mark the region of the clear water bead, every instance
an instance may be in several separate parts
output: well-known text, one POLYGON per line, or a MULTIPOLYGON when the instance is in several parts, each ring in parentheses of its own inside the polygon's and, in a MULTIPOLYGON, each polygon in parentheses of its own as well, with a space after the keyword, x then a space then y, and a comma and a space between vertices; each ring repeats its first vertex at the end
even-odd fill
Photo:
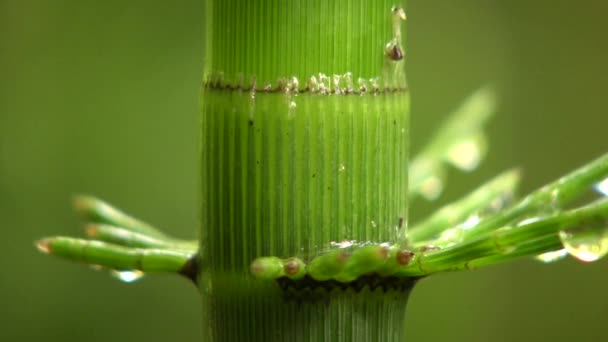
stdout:
POLYGON ((471 137, 460 142, 450 149, 447 157, 450 163, 456 167, 464 171, 471 171, 477 168, 485 152, 487 145, 484 137, 480 134, 471 137))
POLYGON ((565 249, 560 249, 555 251, 545 252, 547 253, 540 254, 534 257, 535 259, 536 260, 545 263, 551 263, 562 259, 566 256, 568 255, 568 251, 564 248, 565 249))
POLYGON ((569 254, 581 261, 586 262, 592 262, 597 260, 608 254, 608 225, 605 221, 602 226, 596 226, 590 225, 568 229, 559 232, 559 237, 564 247, 569 254))
POLYGON ((608 178, 605 179, 594 185, 594 189, 598 192, 604 196, 608 196, 608 178))
POLYGON ((123 282, 130 283, 134 282, 140 279, 144 276, 144 272, 143 272, 139 270, 129 270, 125 271, 111 270, 111 275, 116 278, 123 282))

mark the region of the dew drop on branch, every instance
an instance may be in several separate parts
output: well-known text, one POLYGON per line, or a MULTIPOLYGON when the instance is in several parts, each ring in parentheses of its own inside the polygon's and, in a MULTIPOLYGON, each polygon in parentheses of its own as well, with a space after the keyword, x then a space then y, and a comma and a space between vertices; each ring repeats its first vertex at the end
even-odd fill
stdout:
POLYGON ((602 195, 604 196, 608 196, 608 178, 605 179, 594 185, 594 189, 602 195))
POLYGON ((436 200, 441 193, 443 189, 443 182, 438 176, 432 176, 427 178, 423 181, 421 185, 420 192, 426 200, 436 200))
POLYGON ((597 260, 608 254, 608 223, 604 222, 602 226, 592 225, 588 225, 564 230, 559 232, 559 237, 564 247, 569 254, 579 260, 585 262, 592 262, 597 260))
POLYGON ((545 263, 551 263, 562 259, 566 256, 568 255, 568 251, 564 248, 565 249, 560 249, 555 251, 545 252, 547 253, 540 254, 534 257, 535 259, 536 260, 545 263))
POLYGON ((118 279, 123 282, 130 283, 135 282, 142 278, 144 276, 144 272, 143 272, 139 270, 120 270, 122 271, 114 270, 110 270, 110 274, 114 277, 118 279))
POLYGON ((464 140, 457 144, 449 150, 447 158, 451 164, 460 169, 466 171, 471 171, 478 167, 486 148, 486 143, 484 139, 480 134, 469 139, 464 140))
POLYGON ((465 230, 471 229, 475 227, 480 221, 480 216, 476 214, 473 214, 468 217, 466 221, 461 224, 460 227, 465 230))
POLYGON ((458 227, 451 228, 444 231, 439 236, 433 243, 439 246, 444 247, 448 247, 456 244, 462 242, 463 238, 463 228, 456 226, 458 227))

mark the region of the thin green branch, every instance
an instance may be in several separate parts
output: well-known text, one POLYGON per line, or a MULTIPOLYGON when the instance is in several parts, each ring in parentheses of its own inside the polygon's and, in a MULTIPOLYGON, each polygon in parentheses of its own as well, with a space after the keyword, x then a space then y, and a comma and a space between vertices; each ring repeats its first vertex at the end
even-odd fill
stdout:
POLYGON ((84 196, 80 195, 74 197, 73 204, 75 211, 86 220, 90 222, 101 223, 123 228, 135 232, 164 239, 166 239, 166 235, 159 230, 146 223, 141 221, 126 214, 107 203, 101 200, 91 196, 84 196))
POLYGON ((562 248, 564 241, 559 239, 559 233, 568 230, 576 231, 582 229, 595 231, 595 236, 600 236, 605 231, 608 224, 608 198, 583 207, 555 214, 515 226, 506 226, 497 230, 486 233, 473 239, 447 248, 419 253, 411 264, 399 273, 400 276, 419 276, 444 271, 458 270, 497 262, 501 262, 528 255, 534 255, 562 248))
POLYGON ((144 272, 166 272, 177 273, 181 272, 184 267, 192 256, 192 254, 181 251, 162 249, 153 249, 131 248, 112 244, 100 241, 79 239, 59 236, 48 238, 38 241, 36 245, 41 252, 65 258, 73 261, 77 261, 110 269, 119 271, 136 270, 144 272))
MULTIPOLYGON (((590 189, 592 185, 608 176, 608 154, 532 193, 510 208, 484 219, 474 227, 453 227, 453 223, 487 206, 489 201, 513 191, 519 176, 517 171, 507 171, 481 187, 468 196, 450 205, 412 229, 413 238, 431 238, 446 227, 452 227, 444 232, 457 229, 461 236, 450 244, 434 243, 443 239, 443 233, 438 239, 429 241, 431 246, 423 246, 427 243, 411 239, 415 253, 396 245, 390 246, 379 244, 350 244, 342 248, 336 248, 312 259, 305 265, 305 273, 317 281, 335 280, 346 283, 366 274, 377 274, 382 276, 417 277, 444 271, 458 270, 501 262, 524 256, 531 256, 566 248, 570 254, 584 261, 593 261, 608 253, 608 199, 604 199, 576 209, 565 211, 557 210, 578 197, 582 193, 590 189), (538 216, 521 222, 524 217, 533 214, 538 216), (549 212, 541 210, 549 205, 554 211, 549 212)), ((260 258, 253 262, 272 266, 252 268, 252 273, 261 278, 277 278, 283 276, 281 259, 260 258), (265 272, 254 272, 258 268, 265 272)))
POLYGON ((459 109, 454 111, 431 139, 429 144, 411 161, 410 170, 409 194, 412 199, 419 194, 428 199, 434 199, 441 193, 446 174, 445 163, 450 163, 462 170, 469 171, 475 169, 485 153, 486 145, 483 133, 483 127, 494 112, 496 101, 494 93, 490 87, 485 87, 478 90, 465 100, 459 109))
POLYGON ((101 200, 88 196, 77 196, 74 200, 74 206, 77 212, 87 220, 93 222, 85 225, 85 232, 92 240, 79 239, 68 237, 52 237, 41 240, 36 244, 39 250, 45 253, 65 258, 69 260, 82 262, 116 271, 167 272, 180 273, 196 282, 197 270, 193 270, 191 264, 198 252, 198 242, 174 239, 151 226, 122 212, 101 200))
POLYGON ((186 241, 168 238, 161 238, 110 225, 92 223, 85 226, 85 231, 88 237, 98 240, 111 243, 127 247, 148 248, 158 248, 180 250, 192 254, 196 253, 198 246, 198 241, 186 241))
POLYGON ((529 216, 536 215, 540 212, 554 212, 560 210, 589 190, 593 184, 600 181, 608 176, 608 154, 606 154, 582 167, 531 193, 515 205, 503 211, 492 217, 482 221, 474 227, 463 232, 463 240, 466 241, 514 222, 518 220, 522 220, 529 216))
POLYGON ((520 179, 520 171, 515 169, 504 172, 481 186, 466 196, 457 201, 442 207, 426 219, 417 224, 413 225, 408 231, 408 240, 417 244, 424 243, 425 240, 435 238, 440 234, 450 228, 462 222, 471 215, 479 213, 487 209, 493 205, 497 205, 499 210, 503 207, 503 203, 513 196, 520 179))

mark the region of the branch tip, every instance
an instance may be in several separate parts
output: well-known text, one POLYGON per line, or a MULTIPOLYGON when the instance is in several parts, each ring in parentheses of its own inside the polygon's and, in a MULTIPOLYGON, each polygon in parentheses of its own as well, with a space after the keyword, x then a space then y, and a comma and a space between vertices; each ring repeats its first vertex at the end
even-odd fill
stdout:
POLYGON ((51 248, 50 239, 44 239, 37 241, 35 244, 36 248, 41 252, 47 254, 51 254, 51 248))
POLYGON ((84 229, 87 236, 92 238, 96 238, 99 236, 99 232, 97 226, 93 224, 87 224, 84 229))

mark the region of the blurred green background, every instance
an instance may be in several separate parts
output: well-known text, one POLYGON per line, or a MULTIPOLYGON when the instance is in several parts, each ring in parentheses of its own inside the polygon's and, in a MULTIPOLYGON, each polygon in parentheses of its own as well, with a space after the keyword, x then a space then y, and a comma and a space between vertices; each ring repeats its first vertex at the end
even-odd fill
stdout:
MULTIPOLYGON (((200 341, 200 304, 196 289, 185 280, 168 276, 150 277, 133 284, 122 284, 103 272, 89 271, 86 267, 43 256, 34 249, 33 240, 53 234, 80 234, 78 222, 69 209, 69 197, 76 193, 93 193, 181 237, 193 238, 197 229, 197 118, 203 35, 202 1, 39 1, 0 0, 0 267, 0 341, 200 341)), ((507 167, 521 166, 525 172, 524 191, 530 190, 608 151, 606 96, 608 78, 607 1, 553 1, 411 0, 408 11, 409 31, 408 70, 413 99, 412 135, 414 151, 422 145, 444 115, 477 86, 494 82, 502 99, 498 116, 489 125, 491 152, 481 168, 470 176, 452 171, 445 199, 452 199, 507 167)), ((530 259, 471 272, 439 275, 420 282, 409 303, 407 323, 411 341, 588 341, 604 339, 608 305, 608 260, 588 265, 569 260, 545 266, 530 259)), ((438 206, 420 201, 412 207, 413 219, 438 206)))

